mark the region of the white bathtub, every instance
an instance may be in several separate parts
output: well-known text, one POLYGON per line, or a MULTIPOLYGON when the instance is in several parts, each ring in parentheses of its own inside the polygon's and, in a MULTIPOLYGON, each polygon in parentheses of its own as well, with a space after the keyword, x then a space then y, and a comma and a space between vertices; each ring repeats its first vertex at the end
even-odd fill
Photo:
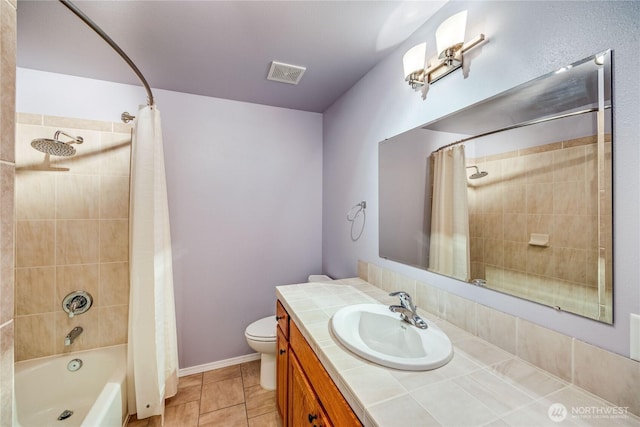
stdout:
POLYGON ((16 414, 15 427, 42 427, 46 426, 63 427, 122 427, 127 413, 126 378, 126 345, 114 346, 37 359, 15 363, 15 402, 16 414), (80 359, 83 367, 73 372, 68 369, 68 363, 74 359, 80 359), (66 410, 73 411, 73 415, 61 421, 57 418, 66 410))

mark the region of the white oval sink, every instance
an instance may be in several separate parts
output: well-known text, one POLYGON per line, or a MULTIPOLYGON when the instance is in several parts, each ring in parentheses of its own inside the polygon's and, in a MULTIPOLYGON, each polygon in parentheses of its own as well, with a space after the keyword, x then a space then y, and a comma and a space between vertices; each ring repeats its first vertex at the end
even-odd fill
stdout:
POLYGON ((399 314, 391 312, 388 306, 377 304, 359 304, 342 308, 334 314, 331 320, 331 328, 336 338, 351 351, 369 361, 391 368, 416 371, 436 369, 448 363, 453 356, 453 347, 447 335, 433 323, 425 319, 428 325, 428 329, 420 329, 401 320, 399 314))

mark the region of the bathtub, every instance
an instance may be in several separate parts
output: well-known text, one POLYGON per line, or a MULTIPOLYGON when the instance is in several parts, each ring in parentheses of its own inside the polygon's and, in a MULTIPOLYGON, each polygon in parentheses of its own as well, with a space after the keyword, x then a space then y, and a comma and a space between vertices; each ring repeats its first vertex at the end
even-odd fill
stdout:
POLYGON ((24 361, 15 363, 15 414, 14 427, 42 427, 46 426, 65 427, 122 427, 127 413, 126 378, 126 344, 24 361), (77 360, 82 361, 80 369, 73 371, 80 364, 77 360), (70 413, 64 411, 73 411, 72 415, 64 417, 70 413), (64 420, 57 420, 62 415, 64 420))

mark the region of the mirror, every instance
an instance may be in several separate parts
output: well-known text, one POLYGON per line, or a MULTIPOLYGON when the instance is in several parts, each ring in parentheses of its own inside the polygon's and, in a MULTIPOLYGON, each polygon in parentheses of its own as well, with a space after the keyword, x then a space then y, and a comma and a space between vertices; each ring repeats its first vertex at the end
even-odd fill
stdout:
POLYGON ((379 253, 381 257, 448 276, 607 323, 613 323, 612 302, 613 283, 612 266, 612 52, 609 50, 589 57, 422 126, 381 142, 379 146, 379 253), (464 153, 453 175, 462 184, 456 188, 443 188, 443 167, 433 159, 440 153, 459 151, 464 153), (442 231, 442 220, 464 224, 467 232, 442 231), (438 208, 442 195, 457 200, 454 208, 438 208), (441 253, 454 250, 458 251, 449 264, 440 262, 441 253))

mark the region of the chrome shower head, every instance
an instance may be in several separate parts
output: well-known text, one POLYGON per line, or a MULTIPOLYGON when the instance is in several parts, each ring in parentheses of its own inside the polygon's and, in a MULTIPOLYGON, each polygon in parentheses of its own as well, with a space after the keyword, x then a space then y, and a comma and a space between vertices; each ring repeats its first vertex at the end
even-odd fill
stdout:
POLYGON ((39 138, 32 140, 31 145, 35 149, 44 153, 56 156, 71 156, 75 154, 77 150, 70 145, 74 143, 83 144, 83 138, 79 136, 74 137, 62 131, 58 130, 54 135, 54 139, 43 138, 39 138), (63 142, 58 139, 60 134, 65 135, 72 140, 68 142, 63 142))
POLYGON ((484 177, 488 175, 488 172, 484 171, 479 171, 479 169, 478 167, 474 165, 475 166, 467 166, 467 168, 475 168, 476 170, 476 172, 469 176, 469 179, 478 179, 484 177))

